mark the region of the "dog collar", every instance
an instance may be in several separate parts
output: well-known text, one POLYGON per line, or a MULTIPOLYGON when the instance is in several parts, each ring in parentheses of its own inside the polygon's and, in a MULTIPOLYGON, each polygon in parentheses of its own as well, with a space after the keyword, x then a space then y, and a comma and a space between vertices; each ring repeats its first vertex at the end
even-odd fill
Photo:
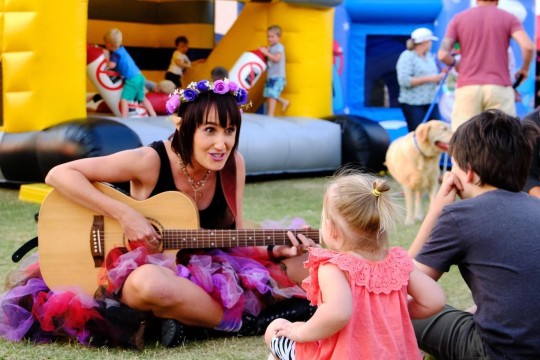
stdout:
POLYGON ((419 146, 416 136, 416 132, 414 130, 413 132, 413 138, 414 144, 416 148, 422 156, 427 157, 427 155, 423 152, 419 146))

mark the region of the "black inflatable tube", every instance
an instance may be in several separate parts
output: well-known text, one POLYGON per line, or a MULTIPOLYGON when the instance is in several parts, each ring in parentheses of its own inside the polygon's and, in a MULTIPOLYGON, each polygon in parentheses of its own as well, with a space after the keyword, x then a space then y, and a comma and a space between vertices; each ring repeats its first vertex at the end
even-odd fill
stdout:
POLYGON ((116 121, 100 118, 87 118, 70 120, 41 131, 17 133, 4 133, 0 138, 0 173, 3 177, 0 181, 14 183, 20 183, 43 182, 48 171, 56 165, 77 159, 107 155, 123 150, 130 149, 142 146, 139 136, 128 127, 116 121))
POLYGON ((351 165, 369 171, 376 173, 387 169, 384 164, 386 152, 390 144, 390 138, 388 132, 377 122, 360 116, 352 115, 336 115, 324 118, 340 125, 342 132, 342 165, 351 165))

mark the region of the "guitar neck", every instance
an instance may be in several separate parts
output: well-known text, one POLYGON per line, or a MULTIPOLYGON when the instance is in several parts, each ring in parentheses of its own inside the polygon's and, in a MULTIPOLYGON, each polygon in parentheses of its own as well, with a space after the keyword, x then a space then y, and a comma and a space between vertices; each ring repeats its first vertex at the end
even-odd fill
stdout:
POLYGON ((287 235, 288 230, 295 235, 302 234, 318 242, 319 234, 318 230, 284 229, 251 229, 229 230, 209 230, 203 229, 191 230, 179 229, 177 230, 164 230, 162 236, 163 250, 194 248, 218 248, 275 245, 290 245, 291 241, 287 235))

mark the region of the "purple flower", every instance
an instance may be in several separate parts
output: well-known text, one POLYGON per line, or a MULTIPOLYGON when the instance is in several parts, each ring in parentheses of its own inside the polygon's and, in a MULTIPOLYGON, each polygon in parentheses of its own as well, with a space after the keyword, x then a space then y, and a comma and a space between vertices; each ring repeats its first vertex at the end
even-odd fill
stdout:
POLYGON ((238 105, 243 105, 247 102, 248 96, 248 95, 246 90, 242 88, 238 88, 235 95, 236 99, 238 105))
POLYGON ((196 90, 190 89, 185 89, 183 92, 182 96, 185 101, 190 102, 194 101, 197 97, 198 93, 196 90))
POLYGON ((213 91, 218 94, 224 94, 228 92, 229 90, 229 86, 222 80, 216 80, 214 83, 214 89, 213 91))
POLYGON ((237 90, 238 89, 238 85, 233 81, 229 81, 228 84, 229 91, 233 92, 237 90))
POLYGON ((176 94, 172 94, 169 98, 166 103, 166 108, 169 115, 173 115, 180 105, 180 99, 178 95, 176 94))
POLYGON ((209 90, 209 83, 207 80, 203 80, 196 83, 196 89, 200 91, 201 92, 205 92, 209 90))

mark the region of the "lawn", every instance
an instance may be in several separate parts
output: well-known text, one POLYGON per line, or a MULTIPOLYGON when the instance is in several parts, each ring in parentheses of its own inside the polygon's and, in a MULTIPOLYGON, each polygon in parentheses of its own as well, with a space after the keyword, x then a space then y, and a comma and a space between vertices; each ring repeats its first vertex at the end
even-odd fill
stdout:
MULTIPOLYGON (((267 354, 261 337, 236 337, 189 343, 182 347, 167 350, 156 344, 148 344, 143 352, 119 349, 89 348, 76 344, 58 344, 36 345, 26 342, 16 343, 0 340, 0 359, 113 359, 203 359, 207 360, 218 359, 266 359, 267 354)), ((244 205, 244 218, 250 223, 260 223, 266 220, 273 220, 286 222, 295 217, 300 217, 315 228, 318 228, 323 194, 326 177, 322 175, 307 178, 271 179, 250 179, 246 187, 244 205)), ((26 241, 37 235, 37 225, 34 219, 40 205, 18 201, 18 190, 10 187, 0 187, 0 230, 2 245, 0 249, 0 276, 3 280, 8 273, 18 267, 11 260, 11 253, 26 241)), ((441 283, 447 295, 449 303, 459 308, 465 308, 473 304, 469 292, 455 268, 450 273, 442 276, 441 283)), ((419 225, 410 226, 399 225, 396 232, 391 237, 391 244, 407 248, 414 238, 419 225)), ((392 182, 393 190, 399 193, 400 189, 392 182)))

